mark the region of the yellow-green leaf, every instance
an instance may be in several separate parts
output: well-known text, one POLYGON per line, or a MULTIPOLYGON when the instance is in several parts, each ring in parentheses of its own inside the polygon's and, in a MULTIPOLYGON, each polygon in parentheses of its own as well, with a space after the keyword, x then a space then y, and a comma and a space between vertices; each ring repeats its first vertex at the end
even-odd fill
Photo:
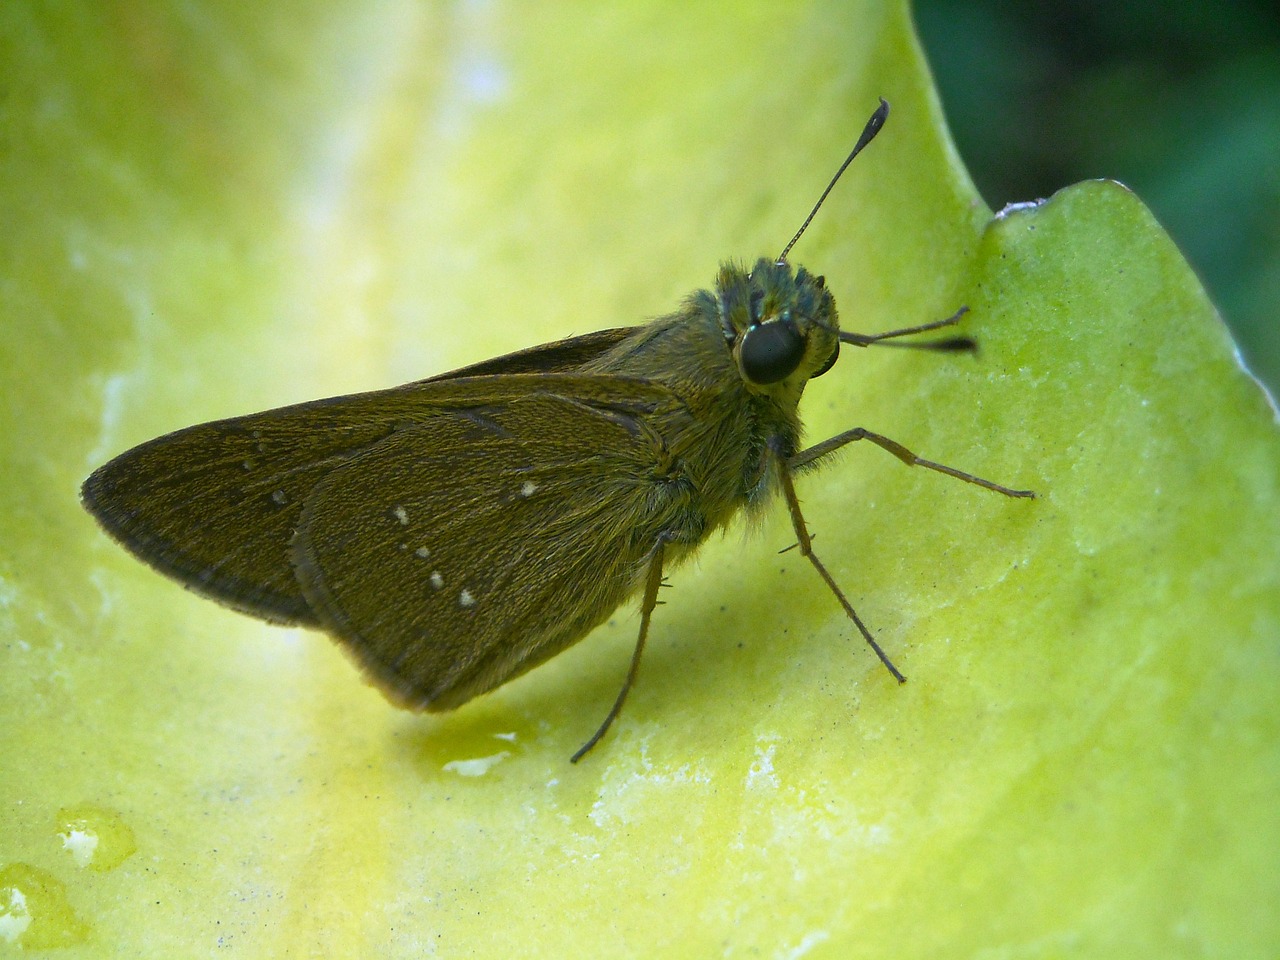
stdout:
POLYGON ((159 4, 3 8, 0 239, 0 950, 62 946, 61 957, 283 956, 1270 957, 1280 951, 1280 446, 1275 411, 1246 373, 1191 271, 1137 198, 1110 182, 1074 185, 1041 205, 992 216, 954 155, 903 4, 699 5, 343 4, 303 0, 273 5, 159 4), (978 358, 851 350, 805 397, 811 438, 859 425, 890 435, 922 455, 1040 494, 1013 502, 855 446, 800 485, 816 548, 910 682, 899 688, 858 640, 831 596, 796 553, 781 509, 747 539, 737 530, 670 577, 636 689, 610 737, 577 767, 566 760, 601 720, 620 684, 637 626, 630 608, 568 654, 450 716, 422 717, 392 709, 323 635, 264 626, 181 591, 110 544, 75 501, 88 470, 135 442, 200 420, 418 378, 523 345, 659 315, 713 277, 719 260, 776 254, 802 218, 882 94, 894 107, 886 130, 852 168, 791 258, 827 275, 846 329, 870 332, 936 319, 967 303, 978 358))

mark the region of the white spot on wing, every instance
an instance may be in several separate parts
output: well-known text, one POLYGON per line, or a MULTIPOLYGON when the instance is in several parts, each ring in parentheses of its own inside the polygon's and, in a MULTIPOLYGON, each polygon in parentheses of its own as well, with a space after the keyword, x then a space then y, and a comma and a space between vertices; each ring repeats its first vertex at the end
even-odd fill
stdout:
POLYGON ((394 518, 402 525, 408 525, 409 519, 406 509, 401 505, 396 505, 391 512, 394 518))
POLYGON ((468 590, 464 588, 459 595, 459 602, 461 606, 466 607, 474 606, 476 602, 474 595, 468 590))
POLYGON ((433 588, 438 590, 442 588, 444 584, 444 580, 438 569, 430 574, 430 582, 433 588))
POLYGON ((537 484, 531 481, 526 480, 522 485, 520 492, 521 496, 527 498, 531 496, 537 489, 537 484))
POLYGON ((430 554, 428 548, 424 547, 418 547, 414 552, 416 556, 422 559, 428 558, 430 554))

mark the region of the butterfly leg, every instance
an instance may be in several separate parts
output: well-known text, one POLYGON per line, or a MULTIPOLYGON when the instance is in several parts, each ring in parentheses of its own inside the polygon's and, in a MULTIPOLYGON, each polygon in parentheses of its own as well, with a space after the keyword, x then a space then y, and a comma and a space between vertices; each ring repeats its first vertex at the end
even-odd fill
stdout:
POLYGON ((906 680, 871 635, 825 567, 812 551, 811 542, 794 487, 793 471, 812 466, 821 459, 849 443, 864 439, 869 440, 891 453, 909 466, 921 466, 1011 497, 1034 498, 1034 492, 1029 490, 1015 490, 951 467, 921 458, 895 441, 862 428, 856 428, 840 434, 788 458, 783 457, 779 448, 773 447, 779 459, 779 477, 790 514, 801 554, 809 560, 832 591, 865 640, 893 676, 901 683, 906 680))
POLYGON ((920 466, 1010 497, 1021 498, 1035 498, 1035 493, 1030 490, 1016 490, 942 464, 921 458, 897 442, 862 428, 854 428, 804 450, 787 460, 786 464, 792 470, 804 469, 849 443, 865 439, 881 447, 909 466, 920 466))
POLYGON ((641 619, 638 638, 633 653, 630 666, 621 689, 613 705, 601 725, 588 741, 571 757, 571 762, 576 763, 602 739, 620 712, 630 689, 635 682, 653 611, 658 603, 657 598, 662 582, 662 573, 665 545, 669 536, 660 535, 648 557, 648 569, 641 608, 641 619))
POLYGON ((906 679, 887 656, 873 637, 824 565, 812 550, 811 541, 795 490, 790 463, 784 460, 779 461, 779 477, 792 522, 801 555, 807 558, 834 594, 848 616, 880 660, 899 683, 904 683, 906 679))

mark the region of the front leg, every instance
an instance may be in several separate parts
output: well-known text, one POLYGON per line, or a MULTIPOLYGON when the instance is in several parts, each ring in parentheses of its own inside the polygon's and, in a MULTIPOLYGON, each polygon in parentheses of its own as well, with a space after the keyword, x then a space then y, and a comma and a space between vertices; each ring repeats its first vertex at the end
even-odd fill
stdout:
POLYGON ((804 450, 785 461, 790 470, 801 470, 815 465, 817 461, 851 442, 866 439, 886 450, 909 466, 920 466, 1010 497, 1021 498, 1036 498, 1033 490, 1016 490, 942 464, 921 458, 897 442, 863 428, 854 428, 804 450))

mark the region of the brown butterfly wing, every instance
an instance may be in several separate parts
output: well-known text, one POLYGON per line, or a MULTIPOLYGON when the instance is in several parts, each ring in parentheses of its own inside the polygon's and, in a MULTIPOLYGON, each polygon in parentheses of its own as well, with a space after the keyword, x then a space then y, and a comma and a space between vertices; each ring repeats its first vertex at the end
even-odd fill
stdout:
MULTIPOLYGON (((335 466, 392 433, 394 418, 372 416, 362 398, 342 398, 348 402, 327 409, 320 404, 308 404, 194 426, 135 447, 95 471, 82 486, 82 502, 112 536, 142 560, 194 590, 240 610, 276 622, 316 624, 289 564, 288 545, 296 527, 304 498, 335 466)), ((378 413, 392 413, 384 403, 378 413)))
POLYGON ((377 682, 397 701, 423 709, 449 709, 535 666, 584 636, 635 589, 663 518, 654 515, 653 473, 659 456, 653 433, 643 427, 648 415, 679 403, 666 389, 646 381, 585 377, 556 384, 553 392, 537 391, 431 420, 430 424, 401 430, 333 470, 308 496, 292 553, 306 601, 326 627, 345 642, 377 682))
POLYGON ((305 497, 335 467, 391 435, 399 424, 429 419, 456 399, 491 391, 496 374, 562 373, 594 358, 631 332, 620 328, 549 343, 404 387, 310 402, 190 427, 139 445, 95 471, 82 486, 82 501, 110 535, 148 564, 202 594, 269 621, 314 625, 318 623, 299 587, 290 562, 289 547, 305 497), (471 385, 457 386, 464 376, 471 385))
POLYGON ((430 383, 467 377, 529 373, 568 373, 595 359, 620 342, 643 328, 634 326, 602 330, 540 345, 476 363, 420 382, 430 383))

